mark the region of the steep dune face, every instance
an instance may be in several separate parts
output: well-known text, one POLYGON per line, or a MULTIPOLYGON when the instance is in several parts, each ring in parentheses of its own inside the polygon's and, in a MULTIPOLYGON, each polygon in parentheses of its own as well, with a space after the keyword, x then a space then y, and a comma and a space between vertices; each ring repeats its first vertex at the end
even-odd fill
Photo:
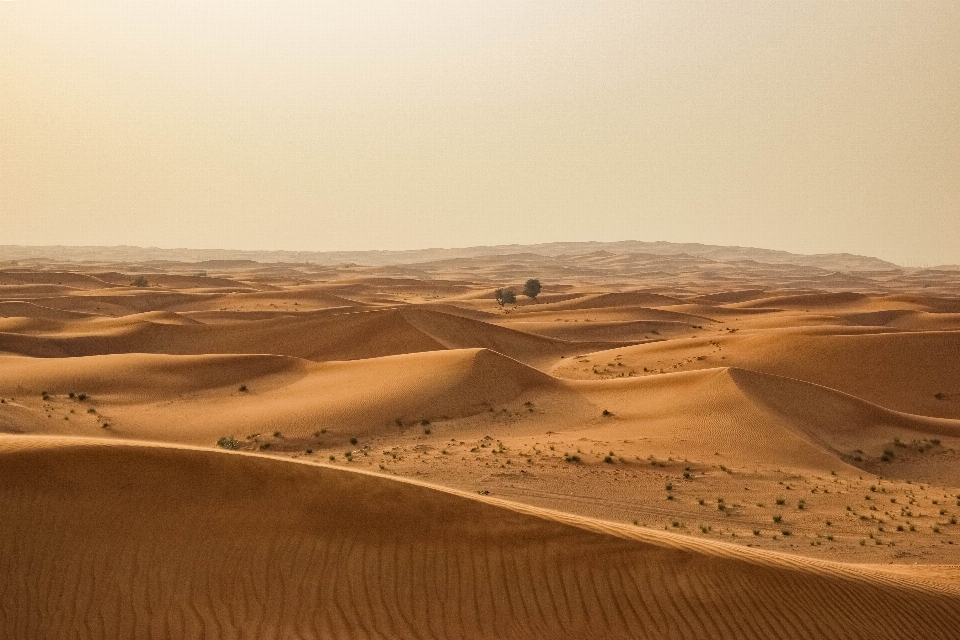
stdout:
POLYGON ((782 417, 774 416, 739 387, 727 369, 713 369, 652 377, 570 383, 597 407, 604 407, 614 414, 612 418, 591 421, 582 427, 583 434, 611 441, 642 437, 648 450, 660 455, 681 451, 692 459, 711 459, 716 452, 723 452, 725 463, 742 468, 788 464, 824 470, 837 467, 836 454, 813 441, 782 417))
POLYGON ((886 477, 923 479, 927 481, 950 483, 960 474, 960 464, 952 454, 953 448, 960 448, 960 420, 938 419, 895 412, 835 390, 806 382, 739 369, 730 369, 729 376, 750 399, 769 410, 777 419, 793 426, 813 441, 832 451, 849 463, 886 477))
POLYGON ((951 638, 960 621, 960 592, 938 581, 918 579, 908 572, 891 573, 791 558, 571 518, 531 509, 513 509, 426 487, 356 473, 228 453, 17 438, 0 439, 0 573, 0 629, 7 638, 303 638, 905 638, 951 638))

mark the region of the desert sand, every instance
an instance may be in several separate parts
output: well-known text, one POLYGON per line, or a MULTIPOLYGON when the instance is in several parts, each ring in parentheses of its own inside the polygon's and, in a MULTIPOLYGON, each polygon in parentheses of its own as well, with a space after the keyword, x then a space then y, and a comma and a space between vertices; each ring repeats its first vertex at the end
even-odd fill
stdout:
POLYGON ((857 255, 803 256, 738 248, 622 243, 338 255, 233 255, 147 251, 0 249, 0 636, 22 638, 955 638, 960 619, 960 269, 906 269, 857 255), (540 278, 544 288, 536 299, 521 295, 526 278, 540 278), (511 287, 518 303, 499 305, 493 293, 511 287))

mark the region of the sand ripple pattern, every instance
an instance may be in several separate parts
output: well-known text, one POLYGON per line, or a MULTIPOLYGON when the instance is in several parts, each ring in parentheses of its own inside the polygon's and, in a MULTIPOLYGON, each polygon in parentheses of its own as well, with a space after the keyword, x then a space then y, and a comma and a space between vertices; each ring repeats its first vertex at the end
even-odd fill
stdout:
POLYGON ((59 441, 30 447, 31 438, 0 437, 0 636, 7 639, 218 638, 233 639, 400 638, 955 638, 960 625, 960 592, 910 575, 757 553, 652 534, 625 534, 619 529, 505 506, 427 487, 368 475, 247 455, 173 448, 59 441))

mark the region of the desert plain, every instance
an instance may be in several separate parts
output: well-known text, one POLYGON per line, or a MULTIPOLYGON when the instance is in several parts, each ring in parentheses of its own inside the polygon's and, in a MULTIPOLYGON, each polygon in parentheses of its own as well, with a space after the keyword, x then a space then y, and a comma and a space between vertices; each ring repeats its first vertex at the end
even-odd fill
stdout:
POLYGON ((960 629, 960 269, 916 269, 850 255, 803 256, 762 250, 658 243, 568 244, 395 253, 221 255, 201 252, 3 248, 0 257, 0 637, 24 638, 957 638, 960 629), (536 298, 522 295, 528 278, 543 284, 536 298), (498 303, 496 289, 515 291, 516 303, 498 303))

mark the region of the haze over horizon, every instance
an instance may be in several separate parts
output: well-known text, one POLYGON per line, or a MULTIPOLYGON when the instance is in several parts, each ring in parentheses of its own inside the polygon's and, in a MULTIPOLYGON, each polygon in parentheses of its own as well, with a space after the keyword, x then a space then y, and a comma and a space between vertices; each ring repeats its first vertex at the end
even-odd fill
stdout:
POLYGON ((0 2, 0 245, 131 245, 163 247, 322 251, 451 247, 561 241, 657 240, 768 248, 807 254, 849 252, 912 266, 960 262, 960 51, 958 3, 550 3, 262 3, 26 2, 0 2))

